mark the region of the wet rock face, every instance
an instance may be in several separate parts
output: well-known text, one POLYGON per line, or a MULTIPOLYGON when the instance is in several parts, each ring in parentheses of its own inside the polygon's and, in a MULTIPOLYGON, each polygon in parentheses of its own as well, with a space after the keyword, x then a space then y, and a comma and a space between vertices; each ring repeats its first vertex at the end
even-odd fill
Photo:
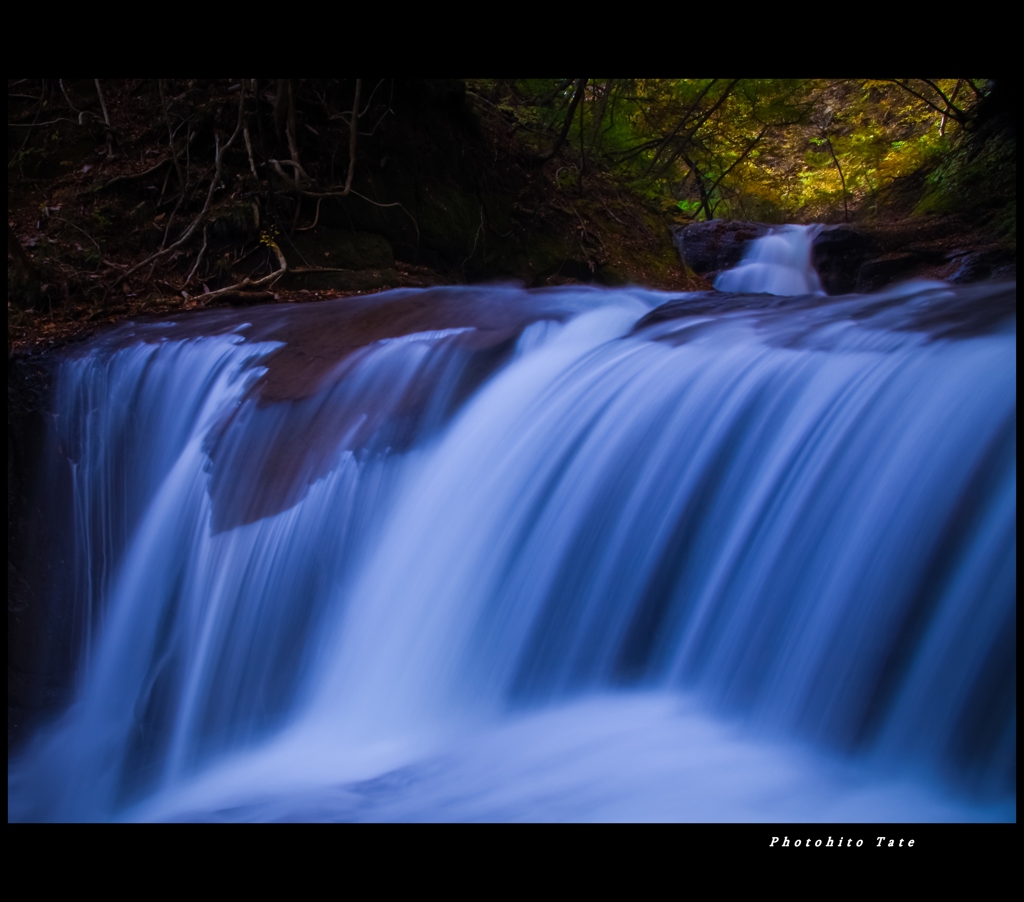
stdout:
POLYGON ((965 283, 990 279, 999 280, 1016 278, 1015 255, 1008 249, 997 245, 959 253, 951 254, 951 267, 953 271, 947 280, 954 283, 965 283))
POLYGON ((735 267, 741 260, 748 242, 767 234, 772 227, 766 224, 742 221, 713 220, 705 222, 695 222, 676 230, 673 237, 683 261, 698 274, 704 276, 710 281, 718 272, 735 267))

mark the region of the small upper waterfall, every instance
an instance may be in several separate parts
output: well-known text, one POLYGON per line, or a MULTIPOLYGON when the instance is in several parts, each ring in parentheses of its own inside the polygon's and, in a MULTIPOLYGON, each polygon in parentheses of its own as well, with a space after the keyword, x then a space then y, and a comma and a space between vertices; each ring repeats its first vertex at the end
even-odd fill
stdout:
POLYGON ((718 290, 740 293, 760 292, 777 295, 791 296, 823 293, 820 280, 811 262, 811 249, 814 238, 821 229, 819 225, 802 226, 788 225, 774 230, 767 235, 749 243, 740 264, 733 269, 720 273, 713 283, 718 290))
POLYGON ((54 460, 65 470, 74 516, 74 591, 52 602, 73 609, 79 665, 74 703, 8 766, 11 820, 181 819, 422 820, 1012 820, 1015 816, 1015 285, 908 284, 871 296, 824 297, 808 259, 812 228, 788 227, 759 240, 715 292, 669 295, 637 289, 474 287, 409 290, 315 304, 215 311, 174 322, 127 324, 66 358, 54 401, 54 460))

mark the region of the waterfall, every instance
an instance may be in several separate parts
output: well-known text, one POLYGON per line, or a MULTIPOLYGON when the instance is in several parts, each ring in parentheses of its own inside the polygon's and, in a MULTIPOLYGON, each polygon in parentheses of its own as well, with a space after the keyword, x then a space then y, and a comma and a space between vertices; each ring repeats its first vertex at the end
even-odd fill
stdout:
POLYGON ((174 323, 129 323, 64 361, 55 401, 56 444, 73 486, 76 638, 81 651, 74 702, 8 765, 11 820, 1015 820, 1015 284, 960 287, 914 282, 872 296, 825 298, 809 263, 810 231, 792 228, 759 240, 736 270, 718 277, 723 294, 570 287, 529 291, 512 286, 407 290, 315 304, 211 312, 174 323))
POLYGON ((739 265, 718 275, 713 285, 721 291, 754 293, 761 292, 776 295, 791 296, 807 294, 824 294, 819 277, 811 262, 811 251, 814 238, 822 228, 818 225, 806 226, 786 225, 759 239, 750 242, 739 265))

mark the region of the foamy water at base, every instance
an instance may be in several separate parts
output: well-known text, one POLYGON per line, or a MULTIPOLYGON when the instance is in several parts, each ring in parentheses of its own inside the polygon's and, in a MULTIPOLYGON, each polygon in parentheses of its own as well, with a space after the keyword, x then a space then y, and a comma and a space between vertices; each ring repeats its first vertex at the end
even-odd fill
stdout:
POLYGON ((1004 800, 986 804, 945 793, 895 773, 881 776, 868 763, 827 756, 806 746, 768 741, 752 736, 740 723, 712 716, 695 699, 677 695, 620 693, 589 698, 555 708, 517 714, 486 724, 466 725, 446 737, 396 737, 360 748, 346 748, 342 737, 298 731, 256 752, 228 758, 191 783, 125 813, 128 820, 244 821, 581 822, 982 822, 1015 820, 1015 802, 1004 800))

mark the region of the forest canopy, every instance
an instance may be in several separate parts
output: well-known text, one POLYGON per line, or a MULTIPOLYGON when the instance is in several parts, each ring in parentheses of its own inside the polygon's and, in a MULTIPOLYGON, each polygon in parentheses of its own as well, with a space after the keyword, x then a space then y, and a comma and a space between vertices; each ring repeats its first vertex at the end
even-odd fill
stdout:
POLYGON ((772 79, 568 79, 477 82, 472 86, 482 94, 493 95, 499 105, 524 131, 577 145, 579 156, 563 177, 578 175, 589 159, 618 169, 635 187, 667 210, 676 209, 686 218, 743 218, 772 222, 849 217, 852 209, 874 201, 887 186, 939 161, 950 151, 988 87, 986 79, 900 79, 878 80, 772 79))

